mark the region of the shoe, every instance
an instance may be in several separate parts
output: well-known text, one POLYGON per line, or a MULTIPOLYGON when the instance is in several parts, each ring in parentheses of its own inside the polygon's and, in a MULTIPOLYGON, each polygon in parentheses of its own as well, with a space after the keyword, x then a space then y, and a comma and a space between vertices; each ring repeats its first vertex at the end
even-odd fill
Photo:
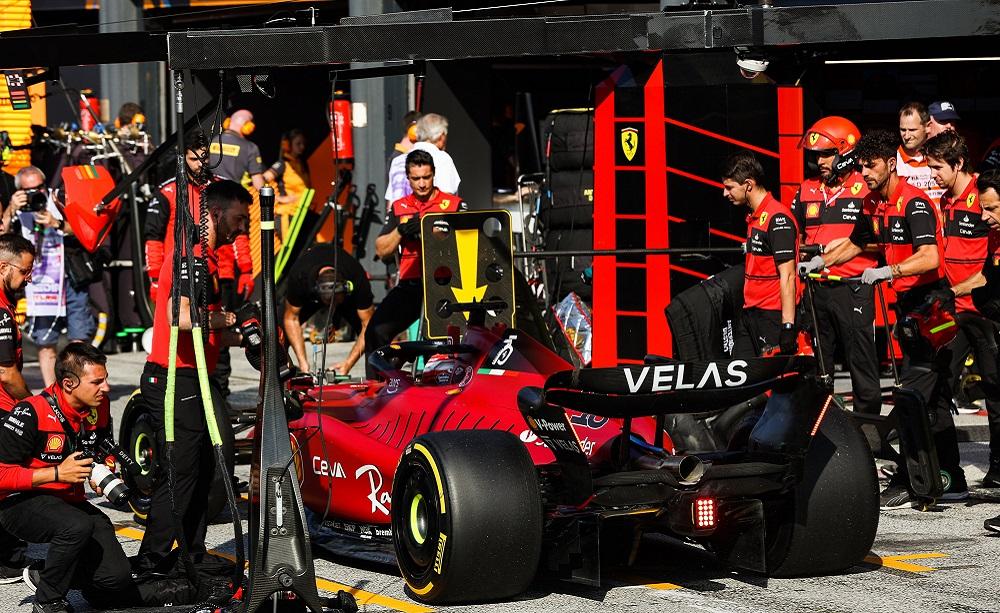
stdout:
POLYGON ((1000 488, 1000 458, 991 458, 989 468, 982 481, 982 487, 987 488, 1000 488))
POLYGON ((37 591, 37 587, 40 582, 40 571, 37 569, 32 567, 28 567, 23 569, 22 577, 24 581, 28 586, 32 592, 37 591))
POLYGON ((984 521, 984 528, 987 530, 1000 533, 1000 515, 993 517, 988 519, 984 521))
POLYGON ((959 501, 967 499, 969 496, 968 488, 963 474, 957 479, 953 479, 947 471, 941 470, 941 476, 944 487, 944 492, 939 498, 940 501, 959 501))
POLYGON ((14 562, 9 565, 5 564, 0 564, 0 584, 9 584, 18 582, 23 580, 23 573, 25 568, 43 568, 44 561, 28 557, 24 557, 18 562, 14 562))
POLYGON ((968 403, 956 404, 956 410, 957 414, 962 415, 973 415, 977 414, 982 410, 979 406, 972 402, 966 402, 968 403))
POLYGON ((33 613, 74 613, 73 607, 64 599, 58 600, 46 603, 40 603, 36 601, 33 606, 33 613))
POLYGON ((906 487, 898 485, 891 484, 880 494, 880 510, 890 510, 902 508, 910 506, 911 502, 910 493, 906 487))

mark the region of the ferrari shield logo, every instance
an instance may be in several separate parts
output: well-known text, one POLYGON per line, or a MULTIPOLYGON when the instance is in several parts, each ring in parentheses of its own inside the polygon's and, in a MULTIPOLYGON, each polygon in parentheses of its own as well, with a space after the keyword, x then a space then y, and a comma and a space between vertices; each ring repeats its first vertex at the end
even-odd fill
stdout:
POLYGON ((765 211, 761 213, 759 224, 762 228, 766 224, 768 217, 768 213, 769 212, 765 211))
POLYGON ((621 131, 621 144, 624 155, 628 161, 632 161, 637 151, 638 147, 639 134, 637 129, 633 128, 623 128, 621 131))
POLYGON ((815 146, 818 141, 821 135, 820 134, 816 132, 811 132, 813 133, 810 133, 808 138, 810 146, 815 146))
POLYGON ((58 452, 63 448, 65 437, 63 434, 49 434, 45 447, 46 451, 51 452, 58 452))
POLYGON ((862 182, 856 182, 856 183, 852 185, 851 190, 852 195, 857 195, 862 189, 864 185, 862 182))
POLYGON ((873 230, 877 237, 878 234, 879 236, 879 224, 878 219, 874 218, 873 217, 872 222, 873 230))
POLYGON ((902 196, 900 197, 899 197, 896 203, 896 206, 897 212, 900 212, 902 207, 903 200, 902 196))
POLYGON ((966 201, 967 203, 967 208, 971 208, 974 204, 976 195, 975 193, 970 193, 966 201))
POLYGON ((96 425, 98 421, 99 417, 98 413, 98 409, 92 408, 86 419, 90 425, 96 425))
POLYGON ((450 204, 450 200, 448 199, 443 199, 439 204, 439 208, 442 210, 447 210, 450 204))

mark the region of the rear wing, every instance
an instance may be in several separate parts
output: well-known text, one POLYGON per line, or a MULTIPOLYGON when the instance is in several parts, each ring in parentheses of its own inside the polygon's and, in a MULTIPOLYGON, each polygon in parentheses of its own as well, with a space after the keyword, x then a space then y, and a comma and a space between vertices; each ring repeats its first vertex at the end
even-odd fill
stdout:
POLYGON ((657 364, 566 370, 555 373, 546 380, 540 400, 579 411, 607 417, 632 417, 668 414, 707 412, 724 408, 749 400, 769 390, 781 387, 802 375, 815 372, 816 360, 811 356, 777 356, 773 357, 711 361, 665 361, 657 364))

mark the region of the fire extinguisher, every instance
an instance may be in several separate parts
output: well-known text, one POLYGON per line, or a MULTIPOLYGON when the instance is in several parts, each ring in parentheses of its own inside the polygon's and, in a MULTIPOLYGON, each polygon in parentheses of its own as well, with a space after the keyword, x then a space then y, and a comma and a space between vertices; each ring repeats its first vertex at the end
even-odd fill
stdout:
POLYGON ((331 106, 331 129, 333 133, 332 142, 334 159, 339 161, 350 160, 354 159, 352 131, 351 103, 348 95, 342 91, 336 91, 331 106))
POLYGON ((83 131, 90 131, 95 128, 97 121, 95 117, 99 116, 100 108, 98 98, 94 95, 92 90, 82 90, 79 102, 80 126, 83 131))

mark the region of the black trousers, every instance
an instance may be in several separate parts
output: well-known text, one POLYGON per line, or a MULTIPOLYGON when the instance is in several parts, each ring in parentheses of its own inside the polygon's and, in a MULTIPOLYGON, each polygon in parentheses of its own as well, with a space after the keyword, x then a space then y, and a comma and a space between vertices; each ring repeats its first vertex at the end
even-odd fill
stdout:
POLYGON ((116 536, 114 526, 106 515, 87 502, 71 503, 51 494, 31 492, 11 496, 0 503, 0 525, 11 533, 29 542, 50 544, 36 593, 36 602, 45 603, 64 598, 70 588, 79 588, 91 604, 101 607, 134 605, 140 601, 138 592, 132 580, 130 564, 116 536))
POLYGON ((420 316, 423 300, 423 288, 421 279, 402 281, 388 293, 375 311, 366 329, 365 335, 366 373, 368 378, 375 378, 376 374, 368 362, 368 357, 376 350, 390 343, 396 335, 405 330, 420 316))
POLYGON ((26 560, 26 543, 8 532, 0 526, 0 566, 4 566, 12 568, 24 568, 26 560))
MULTIPOLYGON (((900 386, 918 391, 924 398, 931 424, 931 429, 937 451, 940 468, 947 472, 954 485, 951 489, 963 489, 966 485, 964 471, 961 467, 956 428, 951 410, 952 399, 951 368, 953 357, 953 344, 934 352, 925 342, 913 344, 901 341, 900 345, 903 355, 903 361, 900 373, 900 386)), ((942 284, 928 284, 910 290, 897 296, 896 310, 898 322, 924 302, 928 292, 945 286, 942 284)), ((901 463, 896 476, 909 483, 905 463, 901 463)), ((896 338, 903 339, 899 333, 896 338)))
POLYGON ((980 387, 986 395, 986 404, 990 434, 990 453, 991 461, 1000 461, 1000 362, 998 362, 998 333, 1000 329, 996 323, 977 313, 963 312, 958 315, 959 334, 949 347, 952 357, 950 368, 953 383, 957 381, 964 366, 965 358, 971 351, 974 358, 974 370, 981 378, 980 387))
POLYGON ((734 337, 733 358, 748 358, 761 356, 766 348, 778 346, 780 341, 781 325, 781 312, 777 310, 765 310, 753 307, 742 311, 734 329, 734 337))
POLYGON ((832 373, 834 366, 834 351, 840 347, 845 359, 845 366, 850 373, 854 398, 854 410, 860 413, 878 415, 881 410, 881 395, 878 358, 874 340, 874 286, 863 284, 832 284, 818 283, 813 286, 817 331, 824 365, 828 373, 832 373))
MULTIPOLYGON (((171 457, 175 477, 174 498, 185 540, 191 554, 204 553, 207 525, 206 506, 216 472, 215 454, 205 420, 200 389, 196 372, 191 369, 177 369, 174 414, 175 439, 171 457)), ((138 553, 154 563, 171 551, 173 540, 182 538, 175 529, 168 483, 167 460, 163 401, 166 393, 166 369, 147 362, 140 387, 143 397, 150 407, 157 438, 157 450, 161 464, 156 480, 144 537, 138 553)), ((233 431, 220 394, 214 381, 210 380, 210 387, 217 422, 224 441, 233 441, 233 431)), ((227 460, 231 460, 232 455, 230 443, 227 460)))

